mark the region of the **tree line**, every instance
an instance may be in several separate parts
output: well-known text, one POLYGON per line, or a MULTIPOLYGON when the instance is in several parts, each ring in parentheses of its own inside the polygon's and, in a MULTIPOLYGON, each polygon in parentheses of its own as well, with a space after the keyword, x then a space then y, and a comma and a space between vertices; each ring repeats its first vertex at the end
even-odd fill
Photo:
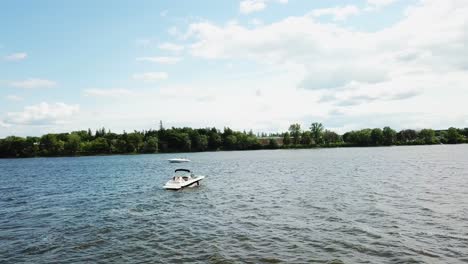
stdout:
POLYGON ((113 154, 155 153, 190 152, 228 150, 245 150, 291 148, 332 147, 405 145, 444 144, 468 143, 468 128, 461 129, 451 128, 444 130, 423 129, 419 131, 407 129, 398 132, 388 127, 383 128, 365 129, 347 132, 341 135, 335 132, 325 129, 321 123, 312 123, 308 129, 302 129, 300 124, 292 124, 287 132, 271 134, 262 133, 255 135, 252 131, 246 132, 234 131, 226 126, 222 131, 215 128, 205 128, 195 129, 186 127, 165 129, 161 126, 158 130, 137 131, 118 134, 104 128, 97 130, 93 133, 90 129, 68 133, 47 134, 40 137, 25 137, 10 136, 0 140, 0 158, 29 157, 71 156, 113 154))
POLYGON ((468 143, 468 128, 460 129, 452 127, 446 130, 421 129, 423 130, 404 129, 398 132, 389 127, 369 129, 369 128, 347 132, 341 135, 329 130, 326 130, 321 123, 312 123, 308 130, 302 130, 300 124, 292 124, 287 132, 283 134, 283 142, 285 146, 307 146, 311 145, 315 146, 324 147, 355 146, 381 146, 404 145, 420 145, 443 144, 451 144, 468 143))

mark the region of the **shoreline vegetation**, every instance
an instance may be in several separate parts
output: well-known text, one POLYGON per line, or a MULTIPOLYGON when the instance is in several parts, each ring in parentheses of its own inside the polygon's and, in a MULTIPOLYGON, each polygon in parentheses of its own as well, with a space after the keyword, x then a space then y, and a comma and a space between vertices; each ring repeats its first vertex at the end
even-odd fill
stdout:
POLYGON ((195 129, 186 127, 165 129, 161 123, 159 129, 118 134, 104 128, 96 130, 93 134, 91 129, 67 133, 47 134, 40 137, 24 137, 10 136, 0 140, 0 158, 54 157, 69 156, 90 156, 99 155, 167 153, 242 150, 277 149, 327 148, 338 147, 360 147, 383 146, 416 145, 451 144, 468 143, 468 128, 461 129, 452 127, 445 130, 424 129, 420 130, 405 129, 398 132, 389 127, 357 130, 348 132, 341 135, 332 131, 325 129, 321 123, 312 123, 308 129, 302 129, 300 124, 291 124, 287 132, 279 133, 259 133, 234 131, 226 126, 222 131, 215 128, 205 128, 195 129))

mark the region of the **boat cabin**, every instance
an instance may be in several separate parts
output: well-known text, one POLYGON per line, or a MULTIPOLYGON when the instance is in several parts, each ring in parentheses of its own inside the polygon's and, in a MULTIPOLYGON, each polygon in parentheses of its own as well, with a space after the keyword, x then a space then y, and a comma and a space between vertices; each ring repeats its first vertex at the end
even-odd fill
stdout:
POLYGON ((184 169, 176 169, 175 171, 176 175, 173 177, 173 181, 178 182, 182 182, 187 181, 191 178, 191 174, 190 170, 184 169), (186 172, 183 174, 177 175, 177 172, 186 172))

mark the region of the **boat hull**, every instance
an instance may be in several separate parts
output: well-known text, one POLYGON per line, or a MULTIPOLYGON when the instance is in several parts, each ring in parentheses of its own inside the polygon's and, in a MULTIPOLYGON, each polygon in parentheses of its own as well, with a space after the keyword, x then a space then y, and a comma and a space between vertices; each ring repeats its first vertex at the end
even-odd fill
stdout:
POLYGON ((190 160, 182 159, 169 159, 171 160, 167 160, 171 163, 183 163, 190 162, 190 160))
POLYGON ((204 179, 204 176, 200 176, 188 182, 184 183, 176 183, 168 182, 163 188, 167 190, 182 190, 180 189, 195 187, 200 185, 200 181, 204 179))

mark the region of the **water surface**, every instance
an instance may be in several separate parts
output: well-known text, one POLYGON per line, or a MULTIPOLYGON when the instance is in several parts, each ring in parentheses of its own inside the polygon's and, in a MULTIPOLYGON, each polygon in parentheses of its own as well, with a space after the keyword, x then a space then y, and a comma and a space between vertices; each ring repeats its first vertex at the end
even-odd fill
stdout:
POLYGON ((215 263, 468 263, 468 145, 451 146, 430 146, 259 151, 195 153, 183 155, 194 162, 181 165, 167 163, 166 159, 179 156, 166 154, 152 155, 63 158, 6 159, 0 161, 0 263, 7 263, 215 263), (196 173, 207 176, 201 187, 177 192, 162 190, 162 186, 172 175, 173 169, 186 166, 196 173))

